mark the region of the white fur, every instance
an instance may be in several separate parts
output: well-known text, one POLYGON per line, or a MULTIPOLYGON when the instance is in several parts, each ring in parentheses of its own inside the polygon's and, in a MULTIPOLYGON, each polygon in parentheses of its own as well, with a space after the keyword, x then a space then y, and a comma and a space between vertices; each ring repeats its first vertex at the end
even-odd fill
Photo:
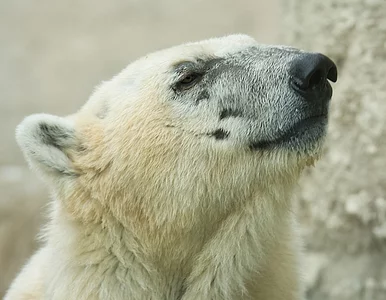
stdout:
POLYGON ((182 300, 221 299, 293 300, 302 298, 297 262, 299 250, 289 198, 302 168, 295 157, 290 157, 286 152, 264 153, 251 153, 244 151, 229 151, 242 141, 243 121, 228 120, 228 126, 241 135, 232 142, 216 142, 200 136, 206 131, 215 129, 214 117, 204 109, 196 117, 194 109, 185 108, 169 100, 170 92, 166 87, 171 79, 165 74, 168 67, 175 62, 205 55, 222 56, 255 44, 254 40, 246 36, 238 35, 196 43, 191 43, 147 56, 134 63, 110 81, 100 86, 81 110, 69 119, 46 115, 37 115, 26 118, 17 129, 17 140, 27 159, 51 184, 56 198, 52 206, 52 219, 47 227, 45 245, 29 262, 9 289, 6 300, 27 299, 114 299, 178 299, 182 300), (60 141, 60 147, 42 142, 40 123, 57 126, 74 134, 60 141), (96 116, 104 110, 108 110, 102 119, 96 116))

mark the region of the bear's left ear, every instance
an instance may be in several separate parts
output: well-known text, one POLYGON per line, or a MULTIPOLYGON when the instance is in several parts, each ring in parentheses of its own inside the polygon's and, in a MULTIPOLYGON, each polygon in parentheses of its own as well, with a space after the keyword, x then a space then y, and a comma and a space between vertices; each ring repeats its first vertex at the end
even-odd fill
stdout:
POLYGON ((46 114, 37 114, 26 117, 16 129, 16 139, 24 155, 31 166, 43 175, 48 175, 49 178, 54 179, 60 177, 64 177, 73 176, 77 173, 67 153, 75 148, 77 144, 74 125, 72 121, 68 119, 46 114))

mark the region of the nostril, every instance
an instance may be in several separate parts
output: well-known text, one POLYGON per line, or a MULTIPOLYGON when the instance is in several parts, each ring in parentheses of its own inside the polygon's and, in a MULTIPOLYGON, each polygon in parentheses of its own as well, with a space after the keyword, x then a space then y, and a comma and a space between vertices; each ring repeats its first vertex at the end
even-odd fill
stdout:
POLYGON ((306 89, 311 89, 319 85, 324 81, 325 81, 325 78, 323 73, 322 70, 319 69, 314 72, 314 74, 313 72, 309 78, 308 83, 306 89))
POLYGON ((327 74, 327 79, 331 80, 332 82, 336 82, 337 80, 338 75, 337 68, 334 64, 328 71, 327 74))
POLYGON ((291 63, 290 71, 291 79, 292 86, 299 92, 308 92, 317 88, 321 90, 326 87, 327 79, 335 82, 337 79, 337 69, 335 65, 329 58, 324 55, 317 53, 302 53, 295 58, 291 63))

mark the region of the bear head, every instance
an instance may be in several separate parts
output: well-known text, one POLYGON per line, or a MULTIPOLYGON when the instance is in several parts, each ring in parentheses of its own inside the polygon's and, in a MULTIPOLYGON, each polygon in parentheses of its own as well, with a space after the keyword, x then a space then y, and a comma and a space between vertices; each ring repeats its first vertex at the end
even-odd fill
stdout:
POLYGON ((336 82, 337 74, 335 64, 324 55, 306 52, 290 47, 261 45, 247 35, 234 35, 179 46, 150 54, 134 62, 111 80, 103 83, 96 89, 86 104, 74 115, 63 117, 41 114, 29 116, 17 127, 17 140, 27 160, 49 183, 64 210, 73 218, 95 222, 100 221, 107 212, 124 223, 129 219, 148 224, 150 219, 155 226, 189 216, 193 219, 201 214, 210 217, 233 208, 261 194, 271 194, 279 199, 296 181, 302 169, 320 155, 327 127, 329 104, 332 92, 329 80, 336 82))

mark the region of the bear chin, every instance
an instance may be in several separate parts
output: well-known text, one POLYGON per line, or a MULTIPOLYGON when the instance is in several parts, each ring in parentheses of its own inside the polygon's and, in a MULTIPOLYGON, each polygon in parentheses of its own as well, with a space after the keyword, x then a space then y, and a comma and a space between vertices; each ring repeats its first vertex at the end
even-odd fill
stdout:
POLYGON ((266 141, 261 141, 255 142, 250 145, 251 150, 282 150, 300 152, 307 154, 315 152, 315 150, 320 148, 323 143, 327 131, 328 119, 327 115, 322 115, 320 116, 312 117, 304 119, 296 123, 288 130, 278 138, 266 141))

